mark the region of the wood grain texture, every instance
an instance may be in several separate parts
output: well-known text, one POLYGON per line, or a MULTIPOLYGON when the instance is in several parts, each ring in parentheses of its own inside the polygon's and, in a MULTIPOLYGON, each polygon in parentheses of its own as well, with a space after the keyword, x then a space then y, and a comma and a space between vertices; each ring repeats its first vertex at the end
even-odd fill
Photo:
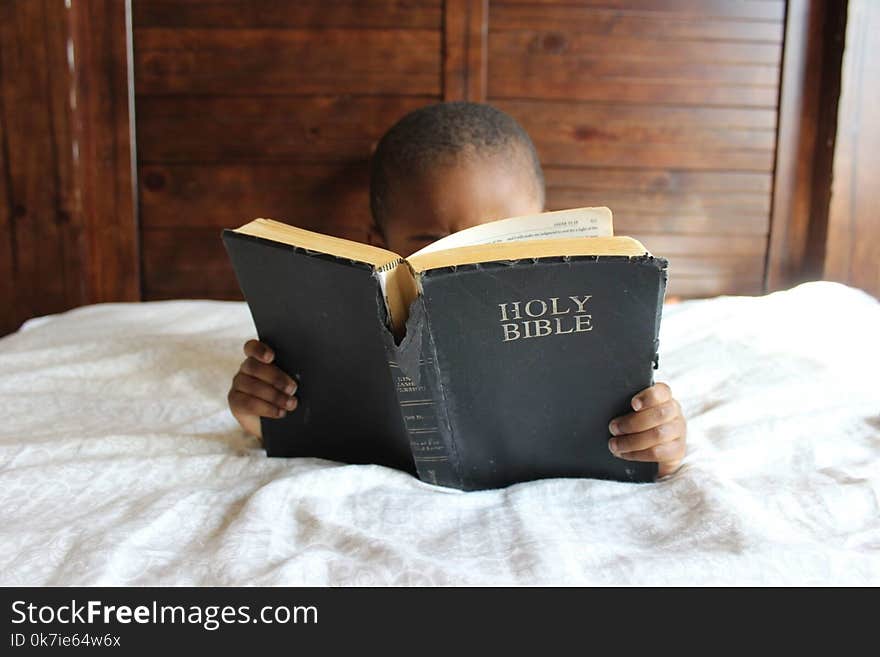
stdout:
POLYGON ((15 315, 26 317, 42 313, 65 304, 65 294, 53 272, 41 266, 42 248, 52 253, 52 260, 60 256, 60 243, 54 198, 57 175, 51 168, 54 161, 54 151, 50 102, 49 57, 43 3, 19 3, 5 7, 12 14, 9 21, 3 20, 2 56, 4 108, 6 112, 6 135, 10 166, 9 179, 13 238, 16 252, 15 271, 15 300, 13 308, 15 315), (31 34, 39 39, 36 43, 28 44, 31 34), (41 184, 39 179, 47 173, 50 177, 41 184), (44 169, 42 162, 50 164, 44 169))
POLYGON ((590 7, 615 10, 628 13, 643 13, 647 15, 672 15, 680 17, 692 16, 702 20, 708 18, 744 19, 758 21, 770 21, 777 22, 783 20, 785 13, 785 0, 502 0, 498 5, 538 5, 544 7, 558 5, 569 7, 590 7))
POLYGON ((493 98, 524 98, 687 105, 745 106, 775 108, 781 48, 779 44, 695 39, 685 40, 609 36, 580 31, 575 22, 566 30, 490 30, 488 42, 489 96, 493 98))
POLYGON ((324 0, 301 0, 276 2, 241 0, 137 0, 133 6, 133 21, 135 28, 150 27, 181 28, 328 28, 388 28, 441 29, 443 5, 442 0, 421 0, 414 2, 395 0, 334 0, 331 4, 324 0))
POLYGON ((546 166, 544 170, 546 183, 550 187, 573 188, 587 190, 629 191, 633 193, 664 192, 685 194, 736 193, 746 193, 769 194, 772 187, 772 174, 723 171, 693 171, 673 169, 646 169, 546 166))
POLYGON ((135 31, 135 72, 138 94, 298 95, 346 92, 358 94, 440 95, 441 89, 440 34, 435 30, 309 28, 305 29, 258 29, 140 28, 135 31))
POLYGON ((461 101, 484 102, 486 98, 487 80, 487 48, 489 0, 445 0, 444 5, 443 42, 443 62, 444 72, 443 101, 461 101))
POLYGON ((752 273, 749 277, 733 274, 728 275, 721 273, 717 273, 695 277, 675 276, 674 269, 670 269, 672 278, 667 289, 667 298, 675 297, 680 298, 704 298, 722 295, 760 295, 763 291, 763 276, 752 273))
MULTIPOLYGON (((557 30, 545 31, 524 25, 520 30, 495 30, 490 26, 490 54, 516 56, 552 56, 560 60, 566 57, 592 57, 603 59, 613 53, 615 59, 626 62, 640 61, 646 64, 658 60, 669 63, 689 64, 695 62, 721 64, 763 66, 778 66, 781 48, 779 43, 748 42, 696 39, 671 39, 616 37, 579 30, 576 24, 571 24, 566 31, 557 30)), ((671 78, 677 78, 675 70, 670 67, 669 72, 671 78)))
POLYGON ((65 16, 49 2, 29 2, 18 1, 0 4, 0 79, 2 102, 3 217, 1 226, 4 233, 2 245, 10 257, 4 264, 3 304, 0 313, 0 332, 5 333, 15 329, 27 318, 65 310, 83 301, 80 285, 82 228, 73 193, 73 166, 70 115, 66 105, 69 97, 70 77, 66 59, 67 30, 65 16))
POLYGON ((438 99, 433 96, 361 96, 342 94, 327 96, 291 97, 196 97, 185 95, 163 97, 139 96, 137 100, 138 158, 141 163, 281 161, 349 161, 368 157, 374 145, 386 130, 405 113, 438 99))
MULTIPOLYGON (((8 142, 6 120, 2 50, 0 50, 0 310, 0 337, 16 329, 21 321, 15 298, 15 276, 18 268, 13 219, 13 203, 10 166, 8 159, 8 142)), ((5 18, 4 10, 0 7, 0 19, 5 18)), ((0 40, 4 34, 0 26, 0 40)))
POLYGON ((681 169, 715 169, 769 171, 773 169, 775 116, 771 110, 702 107, 696 108, 529 101, 495 101, 496 105, 519 120, 535 141, 542 162, 551 165, 662 167, 681 169))
POLYGON ((243 0, 189 3, 172 17, 167 15, 168 0, 147 0, 136 12, 136 66, 145 294, 152 299, 199 292, 184 261, 187 249, 211 271, 208 295, 238 296, 218 236, 221 226, 236 226, 255 216, 271 216, 307 228, 365 238, 369 223, 365 159, 376 141, 403 113, 437 100, 487 100, 515 116, 534 138, 546 170, 548 209, 600 203, 613 208, 617 231, 645 237, 659 254, 673 258, 677 294, 751 293, 762 288, 776 144, 776 119, 785 11, 782 0, 588 0, 584 2, 453 0, 437 3, 334 1, 334 11, 321 11, 317 0, 294 3, 266 2, 257 10, 244 10, 243 0))
POLYGON ((834 113, 826 109, 836 107, 839 90, 839 71, 840 43, 828 42, 843 23, 834 17, 840 10, 839 4, 828 0, 790 0, 786 26, 785 56, 780 97, 778 135, 768 259, 767 290, 777 290, 821 276, 826 228, 829 179, 827 153, 834 134, 822 125, 834 119, 834 113))
POLYGON ((236 227, 254 218, 266 217, 311 230, 333 230, 338 226, 368 226, 370 222, 368 191, 368 166, 366 159, 341 164, 224 164, 212 165, 170 164, 148 165, 141 167, 141 193, 142 225, 145 229, 183 227, 236 227))
POLYGON ((880 6, 868 0, 850 0, 844 56, 842 88, 833 169, 833 178, 824 277, 859 287, 880 298, 880 221, 877 216, 880 205, 880 189, 877 184, 877 173, 880 169, 880 109, 877 102, 880 97, 880 67, 876 55, 880 42, 880 6))
POLYGON ((79 196, 85 243, 86 264, 84 281, 87 303, 140 300, 141 296, 140 283, 140 267, 134 157, 133 94, 130 66, 130 3, 116 0, 95 0, 74 3, 70 11, 70 30, 75 59, 73 89, 76 99, 74 117, 76 180, 76 192, 79 196))
POLYGON ((415 3, 390 0, 316 2, 264 2, 257 5, 239 0, 183 3, 148 0, 135 10, 135 55, 145 297, 201 296, 238 298, 237 287, 219 236, 222 227, 235 227, 260 215, 351 239, 366 240, 370 229, 367 159, 379 138, 403 114, 441 98, 445 83, 442 38, 446 9, 440 0, 415 3))
POLYGON ((58 0, 20 0, 0 3, 0 153, 0 201, 4 207, 0 215, 0 248, 3 252, 0 331, 8 333, 30 317, 59 312, 87 303, 140 299, 139 262, 135 216, 127 84, 126 3, 109 0, 68 4, 58 0))
POLYGON ((784 38, 782 17, 770 21, 734 20, 705 13, 705 4, 702 11, 688 14, 656 10, 656 3, 652 4, 654 10, 641 12, 631 9, 617 9, 599 5, 587 6, 583 3, 561 4, 534 3, 524 4, 512 4, 493 1, 490 5, 490 21, 493 32, 509 30, 530 30, 568 32, 576 25, 578 33, 630 39, 681 40, 712 40, 780 44, 784 38))
POLYGON ((784 32, 784 2, 589 0, 585 2, 523 2, 502 0, 489 5, 489 100, 517 118, 532 136, 546 170, 548 209, 598 204, 612 207, 617 234, 645 235, 657 253, 688 265, 670 269, 677 294, 752 293, 762 288, 776 147, 777 105, 784 32))
MULTIPOLYGON (((405 112, 441 99, 487 100, 516 116, 534 137, 545 165, 549 209, 603 203, 613 208, 617 232, 633 234, 671 261, 671 295, 690 296, 761 292, 770 231, 770 288, 780 287, 802 275, 818 256, 830 276, 876 290, 878 253, 872 182, 876 92, 856 90, 874 73, 869 57, 850 70, 849 99, 841 118, 827 256, 824 249, 823 193, 827 205, 827 117, 834 107, 825 69, 834 67, 828 23, 835 6, 830 0, 791 0, 787 21, 784 0, 340 0, 265 1, 227 0, 138 0, 133 4, 140 216, 133 198, 125 36, 125 1, 42 0, 5 0, 0 9, 0 333, 12 330, 25 318, 95 301, 139 299, 141 274, 147 298, 191 296, 239 297, 218 232, 262 214, 353 239, 366 239, 370 221, 367 202, 366 159, 380 135, 405 112)), ((865 30, 874 16, 859 8, 855 26, 865 30)))

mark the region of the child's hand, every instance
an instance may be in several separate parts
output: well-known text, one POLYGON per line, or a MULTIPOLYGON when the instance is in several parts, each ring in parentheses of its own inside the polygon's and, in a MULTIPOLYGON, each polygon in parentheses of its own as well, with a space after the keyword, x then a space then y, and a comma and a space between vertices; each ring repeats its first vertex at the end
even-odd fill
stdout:
POLYGON ((613 437, 609 442, 609 449, 618 458, 634 461, 659 462, 658 478, 674 472, 679 466, 686 452, 686 421, 682 414, 680 405, 672 396, 670 387, 664 383, 659 383, 640 392, 632 398, 631 405, 635 412, 613 419, 609 425, 609 430, 613 437))
POLYGON ((228 394, 228 404, 234 416, 245 431, 261 438, 260 417, 279 418, 284 417, 288 411, 293 411, 297 405, 297 400, 294 395, 297 386, 295 381, 276 366, 271 364, 275 356, 271 348, 256 340, 248 340, 244 346, 244 353, 248 358, 242 363, 238 372, 233 379, 231 388, 228 394))

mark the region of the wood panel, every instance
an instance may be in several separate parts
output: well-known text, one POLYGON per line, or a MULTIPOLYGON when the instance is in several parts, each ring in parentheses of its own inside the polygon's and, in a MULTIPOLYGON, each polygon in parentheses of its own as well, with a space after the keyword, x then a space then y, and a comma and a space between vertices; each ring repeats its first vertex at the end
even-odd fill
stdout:
POLYGON ((832 191, 825 262, 825 277, 859 287, 880 298, 880 220, 877 215, 880 204, 880 189, 877 184, 877 175, 880 170, 880 111, 877 101, 880 96, 880 65, 875 54, 880 46, 880 8, 875 1, 851 0, 844 56, 842 92, 838 117, 837 139, 834 154, 832 191))
POLYGON ((768 21, 746 20, 729 20, 711 15, 709 5, 701 3, 692 14, 664 11, 658 14, 657 3, 651 3, 649 12, 644 5, 641 12, 637 9, 616 9, 610 6, 590 6, 586 3, 568 4, 551 4, 531 3, 519 5, 493 1, 492 6, 492 31, 521 30, 527 25, 531 30, 550 31, 568 31, 576 24, 578 33, 628 39, 684 40, 719 40, 756 43, 782 44, 783 38, 783 27, 780 14, 768 21))
POLYGON ((642 168, 636 169, 615 169, 596 167, 565 167, 549 166, 544 169, 545 177, 548 187, 563 187, 590 190, 626 190, 634 193, 663 192, 686 194, 743 193, 769 194, 772 188, 772 174, 722 171, 691 171, 672 169, 642 168))
MULTIPOLYGON (((871 196, 872 94, 869 58, 849 68, 850 101, 843 112, 835 175, 838 182, 825 254, 825 228, 841 34, 845 11, 833 0, 791 0, 787 14, 784 0, 361 0, 303 1, 161 0, 66 2, 62 0, 5 0, 0 12, 0 332, 14 329, 24 318, 84 303, 139 298, 139 240, 141 236, 145 297, 238 296, 218 230, 264 214, 353 239, 368 239, 366 160, 377 138, 404 112, 440 99, 487 100, 515 114, 534 136, 544 161, 550 208, 605 203, 613 208, 618 232, 634 234, 671 262, 673 296, 760 292, 769 229, 770 288, 791 284, 824 260, 827 274, 871 286, 877 275, 875 196, 871 196), (126 8, 133 14, 139 181, 142 232, 138 230, 133 184, 126 8)), ((850 29, 864 35, 872 19, 862 2, 850 29)))
MULTIPOLYGON (((464 63, 455 74, 444 56, 444 22, 450 17, 449 8, 439 0, 415 3, 386 0, 320 2, 316 0, 253 3, 235 0, 184 3, 167 0, 140 0, 134 11, 134 26, 140 204, 143 242, 144 290, 146 298, 166 298, 173 295, 237 297, 235 282, 220 240, 220 228, 237 226, 260 215, 352 239, 366 240, 372 232, 368 198, 368 158, 380 136, 403 114, 440 99, 455 76, 467 74, 468 53, 451 53, 464 63), (197 274, 201 262, 207 275, 197 274)), ((460 4, 462 48, 469 46, 466 30, 473 24, 467 3, 460 4)), ((474 84, 464 79, 464 92, 474 84)))
POLYGON ((346 162, 355 159, 366 159, 382 134, 403 114, 436 99, 432 97, 384 96, 366 97, 345 94, 328 96, 254 98, 245 96, 204 97, 180 96, 158 97, 138 96, 138 131, 140 146, 138 155, 140 163, 211 162, 322 161, 346 162))
POLYGON ((340 28, 404 28, 440 30, 442 23, 443 0, 420 0, 416 3, 397 0, 334 0, 331 7, 326 0, 302 0, 278 2, 243 0, 137 0, 134 4, 134 24, 141 28, 152 27, 177 28, 340 28))
POLYGON ((6 228, 11 251, 10 284, 3 305, 2 333, 12 330, 25 318, 51 313, 75 304, 79 297, 76 278, 62 276, 77 271, 80 254, 77 229, 69 222, 75 211, 68 190, 72 189, 71 126, 63 105, 58 112, 55 105, 63 101, 69 88, 69 73, 64 54, 66 30, 58 15, 50 11, 45 2, 16 2, 0 4, 0 68, 2 79, 5 181, 6 228))
POLYGON ((499 63, 490 74, 489 95, 494 98, 578 99, 588 101, 775 107, 781 48, 781 23, 760 24, 765 36, 769 25, 776 38, 742 40, 745 31, 741 22, 715 20, 707 25, 693 17, 684 20, 673 13, 654 12, 643 15, 629 15, 600 8, 558 6, 552 7, 522 7, 493 2, 490 23, 489 58, 499 63))
POLYGON ((775 131, 774 111, 707 107, 689 108, 576 103, 550 103, 538 101, 495 101, 496 105, 517 118, 537 143, 542 161, 549 165, 640 166, 647 162, 653 166, 680 169, 719 169, 762 171, 771 171, 773 166, 775 131))
POLYGON ((504 0, 497 5, 538 5, 543 8, 555 5, 585 7, 629 13, 642 13, 646 15, 661 16, 692 17, 701 20, 712 18, 741 19, 778 22, 783 20, 785 13, 785 0, 576 0, 504 0))
POLYGON ((135 56, 145 291, 149 299, 199 291, 186 260, 206 262, 212 295, 237 295, 218 237, 219 229, 262 215, 337 234, 365 237, 369 229, 365 160, 377 139, 401 114, 438 99, 487 100, 518 118, 535 140, 546 172, 548 209, 595 204, 612 206, 618 231, 644 237, 654 251, 670 257, 676 294, 753 293, 761 289, 770 219, 782 52, 785 45, 785 3, 781 0, 593 0, 583 2, 455 0, 420 3, 338 0, 328 12, 320 2, 245 4, 243 0, 196 1, 170 12, 171 0, 143 0, 135 10, 135 56))
POLYGON ((142 233, 145 294, 149 299, 198 298, 242 299, 241 294, 220 237, 220 229, 196 229, 176 227, 157 229, 145 229, 142 233))
POLYGON ((444 82, 443 101, 461 101, 484 102, 486 98, 487 82, 487 74, 488 0, 445 0, 444 5, 443 48, 444 82))
POLYGON ((109 0, 71 5, 55 0, 19 0, 0 3, 0 208, 0 279, 0 335, 15 329, 27 318, 59 312, 84 303, 130 300, 140 298, 128 114, 126 4, 109 0))
POLYGON ((338 226, 363 228, 370 225, 367 162, 363 160, 342 166, 334 164, 228 164, 210 165, 172 164, 148 165, 141 168, 141 204, 144 228, 203 227, 235 227, 257 217, 271 218, 312 230, 334 229, 338 226))
MULTIPOLYGON (((2 51, 0 48, 0 337, 16 329, 24 318, 16 301, 15 279, 18 267, 11 184, 11 178, 5 108, 6 103, 2 51)), ((7 24, 4 10, 0 7, 0 19, 7 24)), ((0 41, 5 33, 0 26, 0 41)))
POLYGON ((824 241, 824 224, 827 220, 827 192, 829 181, 827 164, 821 157, 833 140, 833 129, 829 135, 823 131, 822 120, 833 121, 833 116, 823 116, 823 104, 836 105, 839 88, 840 47, 832 42, 830 50, 826 47, 835 30, 842 29, 843 22, 834 18, 841 13, 840 4, 831 0, 790 0, 786 29, 787 34, 779 109, 779 129, 774 184, 772 218, 768 251, 767 288, 771 290, 781 289, 821 275, 821 249, 810 243, 813 237, 824 241), (824 207, 815 212, 813 205, 817 196, 817 186, 826 188, 824 207), (822 86, 829 72, 836 68, 836 84, 822 86), (820 170, 824 162, 826 171, 820 170))
POLYGON ((546 170, 548 209, 587 205, 608 205, 614 213, 616 233, 643 236, 654 252, 669 257, 672 294, 754 293, 762 288, 776 150, 777 108, 786 6, 781 2, 593 0, 582 3, 501 1, 490 4, 488 48, 489 100, 517 118, 532 136, 546 170))
POLYGON ((752 273, 748 278, 737 274, 727 275, 718 272, 697 277, 684 277, 675 275, 674 268, 670 265, 671 278, 667 291, 667 299, 715 297, 721 295, 760 295, 763 291, 763 276, 752 273))
POLYGON ((76 170, 76 186, 83 226, 87 261, 83 283, 86 290, 85 303, 140 300, 141 296, 135 160, 133 93, 131 71, 130 1, 97 0, 72 4, 70 19, 74 66, 72 107, 76 140, 73 145, 76 170))
POLYGON ((137 45, 134 64, 139 94, 291 95, 337 93, 342 90, 354 94, 440 95, 441 91, 440 33, 431 30, 353 29, 252 29, 138 28, 134 34, 137 45))

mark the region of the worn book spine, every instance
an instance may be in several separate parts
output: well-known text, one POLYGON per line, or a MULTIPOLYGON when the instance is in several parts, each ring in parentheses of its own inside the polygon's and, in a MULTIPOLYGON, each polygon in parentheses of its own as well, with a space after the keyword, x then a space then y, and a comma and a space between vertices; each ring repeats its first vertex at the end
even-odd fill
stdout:
MULTIPOLYGON (((654 371, 659 369, 659 337, 662 314, 668 282, 668 260, 665 258, 660 258, 648 255, 641 259, 649 263, 655 263, 660 273, 660 283, 658 289, 657 304, 657 308, 654 320, 654 354, 652 363, 654 371)), ((652 375, 652 386, 654 382, 654 378, 652 375)))
POLYGON ((388 346, 389 365, 395 385, 404 425, 409 436, 413 459, 420 479, 428 483, 453 488, 462 488, 462 482, 458 460, 452 437, 431 334, 425 312, 424 301, 420 298, 413 305, 407 325, 407 335, 398 347, 390 337, 388 346))

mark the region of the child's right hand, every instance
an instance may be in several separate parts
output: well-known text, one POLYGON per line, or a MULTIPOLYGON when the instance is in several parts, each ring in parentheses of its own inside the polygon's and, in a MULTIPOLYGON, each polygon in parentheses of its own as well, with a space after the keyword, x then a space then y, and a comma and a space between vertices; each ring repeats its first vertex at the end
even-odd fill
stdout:
POLYGON ((274 351, 265 344, 253 339, 245 343, 244 352, 247 357, 242 363, 238 372, 232 380, 232 385, 227 397, 230 410, 245 431, 261 438, 260 417, 280 418, 296 408, 298 403, 295 394, 297 385, 295 381, 276 366, 271 364, 275 356, 274 351))

